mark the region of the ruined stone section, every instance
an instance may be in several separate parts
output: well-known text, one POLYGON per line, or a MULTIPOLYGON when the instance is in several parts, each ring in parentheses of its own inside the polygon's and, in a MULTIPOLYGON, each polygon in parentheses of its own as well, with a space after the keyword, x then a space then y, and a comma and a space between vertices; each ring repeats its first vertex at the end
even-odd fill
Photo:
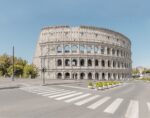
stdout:
POLYGON ((125 36, 120 33, 107 29, 94 27, 84 26, 75 27, 63 26, 56 26, 52 27, 46 27, 42 29, 36 46, 36 50, 35 55, 33 59, 33 63, 38 67, 40 72, 43 67, 46 68, 45 77, 48 79, 86 79, 107 80, 125 80, 130 78, 131 76, 132 61, 131 58, 131 43, 129 39, 125 36))

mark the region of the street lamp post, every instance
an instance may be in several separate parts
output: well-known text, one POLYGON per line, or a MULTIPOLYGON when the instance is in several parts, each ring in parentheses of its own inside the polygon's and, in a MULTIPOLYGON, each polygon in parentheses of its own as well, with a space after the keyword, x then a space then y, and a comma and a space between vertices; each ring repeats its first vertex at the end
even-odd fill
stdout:
POLYGON ((13 69, 12 72, 13 70, 12 75, 12 81, 16 80, 14 78, 14 55, 15 51, 14 50, 14 45, 13 47, 13 55, 12 59, 13 57, 12 62, 13 63, 12 68, 13 69))

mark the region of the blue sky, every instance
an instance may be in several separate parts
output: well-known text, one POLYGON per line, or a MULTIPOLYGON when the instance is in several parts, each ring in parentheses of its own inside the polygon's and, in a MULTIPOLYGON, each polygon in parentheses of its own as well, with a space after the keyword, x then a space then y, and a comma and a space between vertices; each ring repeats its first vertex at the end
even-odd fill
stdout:
POLYGON ((12 47, 14 44, 16 52, 16 56, 21 57, 27 60, 31 63, 35 50, 36 43, 40 32, 41 28, 45 26, 58 25, 71 25, 69 26, 87 25, 108 28, 120 32, 129 37, 132 43, 132 53, 133 67, 137 66, 141 66, 150 67, 150 15, 149 13, 150 9, 149 4, 150 6, 150 0, 0 0, 0 54, 6 53, 11 55, 12 51, 12 47))

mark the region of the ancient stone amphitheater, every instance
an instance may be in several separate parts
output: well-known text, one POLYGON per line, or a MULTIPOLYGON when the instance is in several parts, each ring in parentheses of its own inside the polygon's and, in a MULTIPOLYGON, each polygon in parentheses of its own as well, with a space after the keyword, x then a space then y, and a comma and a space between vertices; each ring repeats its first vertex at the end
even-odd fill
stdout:
POLYGON ((84 79, 107 80, 125 80, 130 78, 131 76, 132 61, 131 58, 131 42, 127 37, 120 33, 107 29, 95 27, 85 26, 74 27, 66 26, 54 26, 50 27, 46 27, 41 30, 38 42, 37 42, 35 55, 33 59, 33 63, 39 68, 39 75, 42 76, 42 68, 45 68, 45 77, 48 79, 84 79))

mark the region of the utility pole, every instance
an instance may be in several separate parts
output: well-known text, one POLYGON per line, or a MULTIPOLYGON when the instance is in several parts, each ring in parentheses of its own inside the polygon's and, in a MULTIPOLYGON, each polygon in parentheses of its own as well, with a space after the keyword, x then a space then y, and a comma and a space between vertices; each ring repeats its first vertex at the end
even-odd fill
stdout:
POLYGON ((13 66, 12 64, 13 68, 12 77, 12 81, 14 81, 14 55, 15 51, 14 50, 14 45, 13 47, 13 55, 12 59, 13 57, 12 62, 13 60, 13 66))

